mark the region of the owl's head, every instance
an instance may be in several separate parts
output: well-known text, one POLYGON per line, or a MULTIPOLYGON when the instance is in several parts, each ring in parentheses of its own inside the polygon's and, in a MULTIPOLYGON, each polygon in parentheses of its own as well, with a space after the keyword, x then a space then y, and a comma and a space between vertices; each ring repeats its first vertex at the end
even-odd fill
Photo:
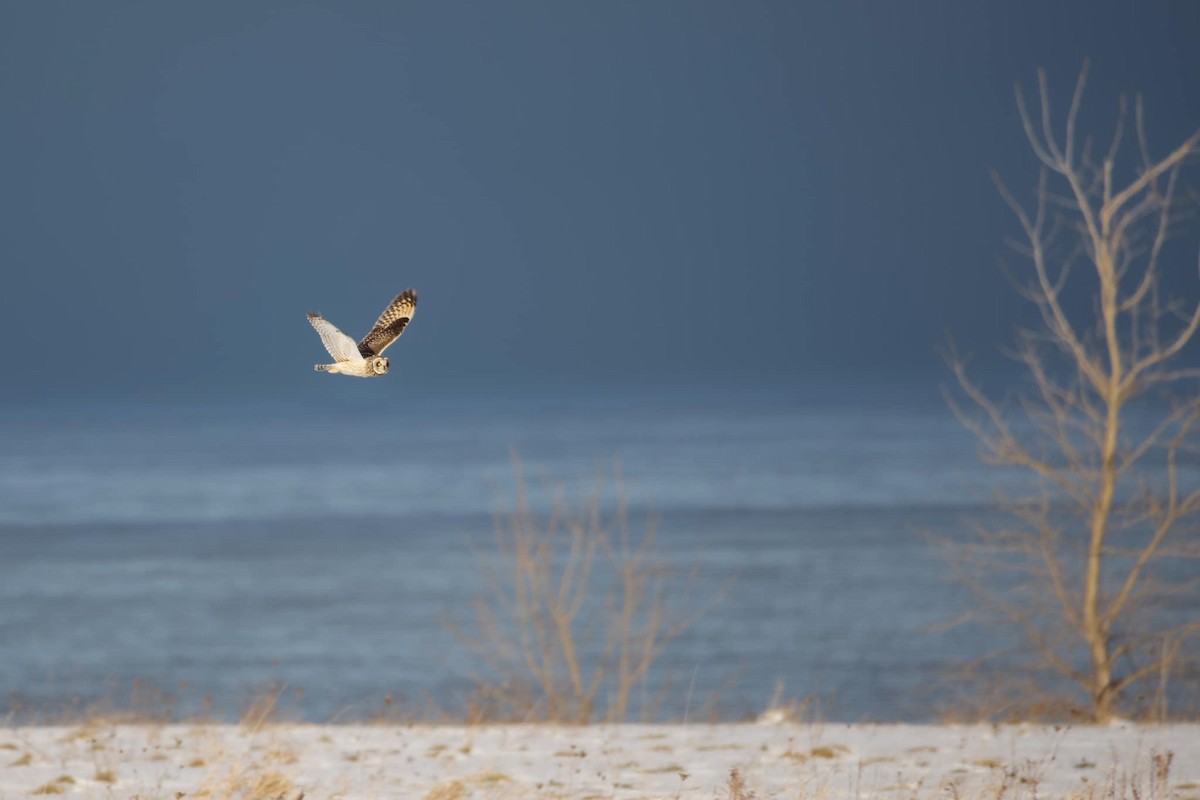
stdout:
POLYGON ((389 362, 387 358, 379 356, 376 356, 370 360, 370 368, 375 375, 383 375, 387 373, 389 368, 389 362))

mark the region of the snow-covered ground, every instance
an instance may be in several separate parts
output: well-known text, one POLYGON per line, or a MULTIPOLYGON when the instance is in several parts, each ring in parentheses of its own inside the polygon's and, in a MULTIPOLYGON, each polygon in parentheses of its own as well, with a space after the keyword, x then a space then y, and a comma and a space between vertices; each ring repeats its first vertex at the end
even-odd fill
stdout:
POLYGON ((556 726, 536 725, 472 726, 267 725, 257 729, 234 725, 88 725, 73 727, 17 727, 0 729, 0 800, 57 794, 67 797, 156 799, 161 798, 402 798, 450 800, 465 798, 848 798, 1046 798, 1057 797, 1200 798, 1200 725, 1075 727, 798 724, 556 726))

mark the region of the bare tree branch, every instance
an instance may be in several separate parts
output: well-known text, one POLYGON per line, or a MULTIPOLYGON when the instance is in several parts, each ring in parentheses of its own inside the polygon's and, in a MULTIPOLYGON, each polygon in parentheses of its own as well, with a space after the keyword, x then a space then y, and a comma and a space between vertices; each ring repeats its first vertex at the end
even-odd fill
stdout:
POLYGON ((1181 227, 1179 197, 1187 158, 1200 152, 1200 129, 1159 161, 1151 157, 1141 96, 1135 102, 1137 176, 1121 186, 1119 170, 1127 105, 1122 97, 1111 142, 1100 166, 1092 162, 1090 136, 1079 149, 1079 118, 1088 69, 1086 62, 1076 81, 1060 140, 1055 134, 1046 73, 1037 71, 1039 120, 1035 123, 1019 85, 1015 93, 1017 109, 1029 145, 1041 165, 1033 202, 1025 207, 995 173, 992 178, 1024 235, 1010 246, 1032 264, 1032 282, 1012 281, 1041 314, 1040 328, 1019 331, 1013 356, 1028 374, 1033 388, 1004 403, 993 399, 968 375, 967 362, 951 350, 947 356, 958 390, 945 393, 951 410, 982 445, 985 462, 1026 471, 1030 484, 1012 497, 997 492, 997 503, 1014 525, 981 527, 967 543, 948 549, 964 568, 956 571, 987 610, 1020 634, 1043 668, 1074 681, 1087 694, 1094 719, 1109 719, 1129 688, 1156 675, 1160 682, 1158 709, 1166 707, 1164 682, 1188 652, 1180 649, 1200 633, 1200 620, 1179 621, 1163 611, 1183 597, 1196 600, 1200 581, 1163 579, 1162 564, 1200 554, 1200 492, 1192 464, 1200 463, 1200 368, 1180 362, 1200 341, 1200 302, 1163 297, 1161 275, 1167 242, 1181 227), (1152 391, 1180 398, 1172 407, 1130 404, 1131 399, 1152 391))

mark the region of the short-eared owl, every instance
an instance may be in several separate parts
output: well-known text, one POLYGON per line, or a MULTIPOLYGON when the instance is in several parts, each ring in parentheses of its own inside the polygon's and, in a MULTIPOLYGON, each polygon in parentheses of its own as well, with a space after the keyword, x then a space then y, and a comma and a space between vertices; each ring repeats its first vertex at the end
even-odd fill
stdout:
POLYGON ((357 344, 348 336, 318 313, 308 312, 308 319, 319 335, 325 347, 334 359, 336 363, 315 365, 315 370, 361 377, 374 377, 386 374, 389 368, 389 360, 381 355, 384 350, 399 338, 415 313, 417 298, 415 290, 408 289, 396 296, 384 310, 370 332, 357 344))

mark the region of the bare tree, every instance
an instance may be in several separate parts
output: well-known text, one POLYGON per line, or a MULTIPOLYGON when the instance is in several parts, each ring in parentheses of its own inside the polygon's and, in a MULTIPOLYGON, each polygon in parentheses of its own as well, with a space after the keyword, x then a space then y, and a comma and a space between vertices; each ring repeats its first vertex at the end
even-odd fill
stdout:
POLYGON ((1179 559, 1200 557, 1200 447, 1200 368, 1196 368, 1200 307, 1192 272, 1196 252, 1182 245, 1189 198, 1182 171, 1200 150, 1200 129, 1163 157, 1152 157, 1140 96, 1130 112, 1123 97, 1108 148, 1097 152, 1078 124, 1088 65, 1084 64, 1061 128, 1056 126, 1044 72, 1038 71, 1038 106, 1031 109, 1018 84, 1016 103, 1028 142, 1041 167, 1033 197, 1025 202, 994 174, 1000 194, 1014 212, 1022 235, 1009 244, 1032 264, 1028 278, 1013 281, 1037 309, 1036 323, 1018 331, 1012 355, 1029 381, 999 398, 969 375, 966 360, 953 351, 948 355, 957 386, 946 394, 954 411, 981 443, 985 461, 1015 470, 1027 479, 997 498, 1006 523, 984 526, 953 546, 952 559, 971 580, 985 608, 1016 629, 1039 665, 1086 691, 1085 713, 1098 722, 1124 712, 1150 713, 1149 702, 1132 703, 1133 685, 1160 685, 1158 712, 1165 713, 1166 682, 1200 627, 1196 570, 1179 559), (1169 296, 1182 288, 1193 295, 1190 300, 1169 296))
POLYGON ((719 592, 697 599, 696 571, 673 572, 655 550, 654 520, 650 517, 640 530, 631 524, 617 467, 613 484, 615 507, 604 513, 605 483, 598 479, 594 492, 586 500, 571 502, 562 486, 554 487, 552 509, 540 515, 529 501, 521 463, 514 455, 517 489, 515 508, 496 518, 495 549, 485 556, 486 583, 477 598, 472 627, 455 630, 484 666, 476 678, 475 716, 485 719, 536 719, 559 722, 626 721, 638 704, 644 718, 667 685, 648 688, 651 671, 669 643, 691 626, 714 602, 719 592))

